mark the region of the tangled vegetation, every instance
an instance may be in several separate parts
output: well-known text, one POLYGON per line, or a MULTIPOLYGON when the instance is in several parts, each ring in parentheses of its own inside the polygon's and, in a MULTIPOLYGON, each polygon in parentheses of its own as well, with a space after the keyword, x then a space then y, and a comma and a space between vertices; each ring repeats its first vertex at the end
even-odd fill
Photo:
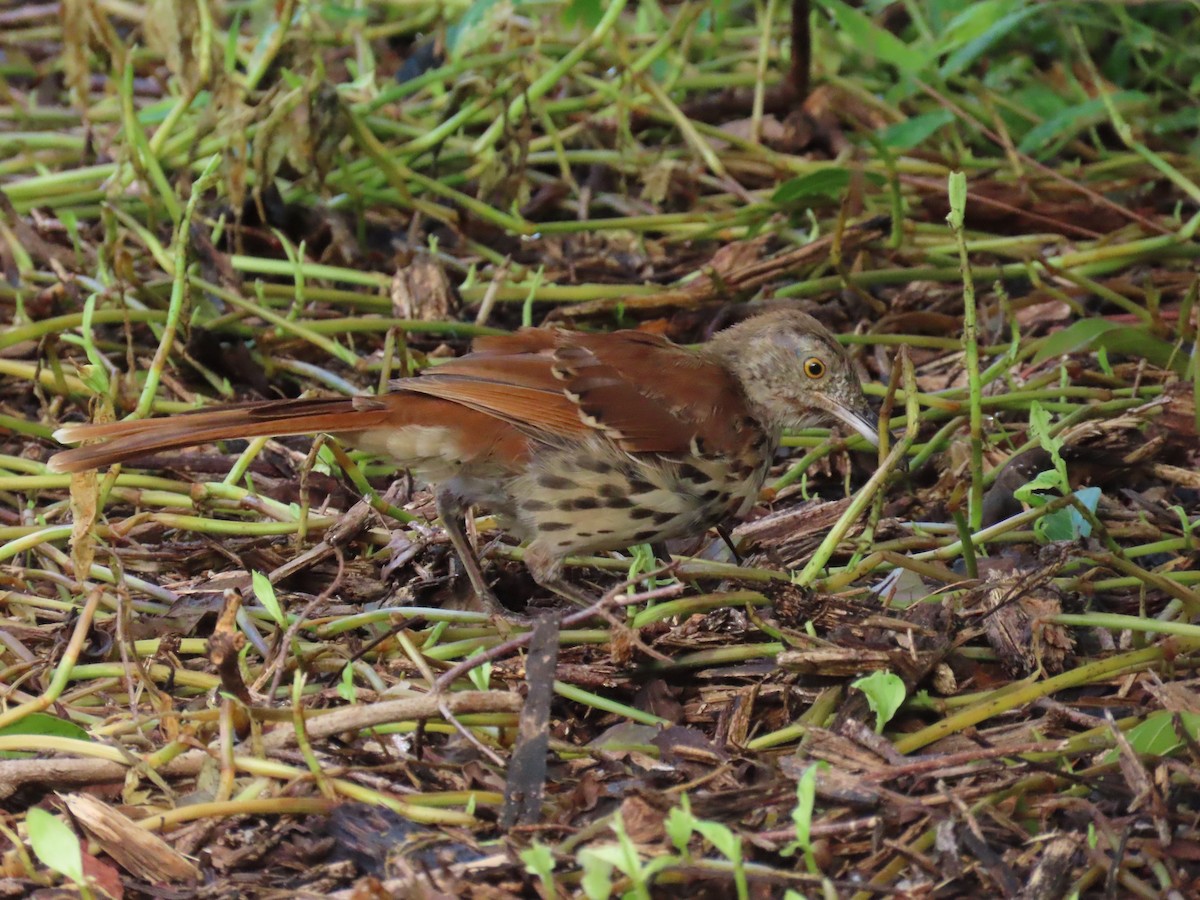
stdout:
MULTIPOLYGON (((1191 664, 1200 660, 1197 261, 1200 256, 1200 24, 1190 3, 901 2, 494 0, 431 3, 67 0, 0 9, 0 790, 3 897, 65 882, 87 896, 827 896, 1195 897, 1200 890, 1200 711, 1191 664), (314 391, 358 394, 467 348, 472 337, 545 322, 583 329, 641 328, 689 343, 766 303, 796 304, 844 336, 894 437, 877 455, 861 439, 815 430, 788 435, 760 505, 727 544, 711 534, 670 547, 677 564, 662 572, 646 549, 572 561, 570 577, 604 604, 524 627, 473 609, 425 491, 379 460, 306 438, 225 442, 80 477, 47 472, 56 424, 314 391)), ((520 566, 521 549, 475 521, 498 595, 516 610, 553 608, 520 566)))

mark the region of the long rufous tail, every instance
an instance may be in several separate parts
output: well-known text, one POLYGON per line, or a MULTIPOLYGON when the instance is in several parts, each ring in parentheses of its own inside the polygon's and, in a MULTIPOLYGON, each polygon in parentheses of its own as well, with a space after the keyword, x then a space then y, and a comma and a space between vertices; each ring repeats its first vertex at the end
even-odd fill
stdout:
POLYGON ((284 436, 330 432, 352 432, 381 426, 389 416, 392 406, 377 397, 350 397, 256 402, 161 418, 130 420, 108 423, 75 423, 64 425, 54 432, 54 438, 64 444, 98 439, 104 442, 58 452, 46 463, 49 471, 68 473, 103 467, 156 452, 177 449, 223 439, 284 436))

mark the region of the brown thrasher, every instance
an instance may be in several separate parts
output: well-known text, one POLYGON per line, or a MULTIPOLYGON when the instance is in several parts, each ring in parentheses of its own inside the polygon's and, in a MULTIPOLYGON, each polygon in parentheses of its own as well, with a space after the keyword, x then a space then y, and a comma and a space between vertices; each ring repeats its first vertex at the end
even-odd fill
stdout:
POLYGON ((850 359, 828 331, 812 317, 794 310, 773 310, 726 329, 698 349, 688 349, 659 336, 633 331, 591 334, 552 329, 524 329, 511 335, 477 339, 470 354, 395 382, 387 395, 257 402, 161 418, 100 424, 65 424, 54 433, 60 442, 99 441, 54 455, 47 465, 54 472, 75 472, 213 440, 328 432, 358 448, 387 457, 433 484, 441 521, 480 598, 499 609, 465 537, 462 515, 474 503, 498 513, 508 530, 529 542, 524 559, 535 580, 556 593, 582 603, 588 598, 561 576, 567 555, 662 541, 707 529, 729 514, 743 514, 754 505, 784 428, 800 428, 826 418, 841 420, 876 445, 876 426, 850 359))

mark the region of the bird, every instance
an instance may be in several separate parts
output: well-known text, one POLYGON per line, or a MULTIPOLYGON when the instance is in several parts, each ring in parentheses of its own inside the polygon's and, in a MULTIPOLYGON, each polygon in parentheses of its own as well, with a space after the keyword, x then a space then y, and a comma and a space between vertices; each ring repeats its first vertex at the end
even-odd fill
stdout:
POLYGON ((527 543, 523 559, 535 581, 559 596, 586 606, 591 598, 563 576, 565 558, 696 535, 732 516, 744 516, 757 501, 784 431, 836 420, 878 446, 878 426, 851 358, 830 332, 813 317, 793 308, 775 308, 741 320, 694 348, 639 329, 592 333, 554 328, 524 328, 508 334, 476 338, 470 353, 392 382, 385 394, 360 396, 265 400, 155 418, 61 425, 53 435, 62 444, 88 443, 53 455, 46 464, 52 472, 78 472, 125 462, 145 455, 224 439, 326 433, 351 446, 384 457, 432 486, 441 523, 477 595, 492 611, 509 614, 493 594, 465 535, 465 513, 474 506, 498 515, 501 527, 527 543))

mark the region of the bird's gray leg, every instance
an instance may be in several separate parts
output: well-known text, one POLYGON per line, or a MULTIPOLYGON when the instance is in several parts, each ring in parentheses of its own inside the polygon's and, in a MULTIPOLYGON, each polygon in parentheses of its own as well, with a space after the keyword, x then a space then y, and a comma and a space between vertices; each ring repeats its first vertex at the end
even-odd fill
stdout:
POLYGON ((730 529, 723 524, 716 525, 716 531, 730 551, 734 560, 736 565, 741 565, 744 560, 738 551, 733 539, 733 535, 730 529))
POLYGON ((563 557, 560 553, 553 552, 535 540, 525 549, 524 561, 533 578, 542 586, 584 609, 595 607, 595 613, 608 622, 612 628, 614 634, 619 634, 632 645, 637 647, 650 657, 668 663, 668 658, 644 643, 635 631, 623 619, 623 614, 597 604, 597 598, 576 587, 562 577, 563 557))
POLYGON ((537 583, 556 594, 582 607, 592 606, 596 599, 567 581, 563 576, 563 557, 548 551, 535 540, 524 550, 524 561, 528 570, 537 583))
POLYGON ((513 614, 501 604, 489 587, 484 577, 480 563, 467 538, 465 531, 465 520, 466 506, 460 496, 454 491, 443 487, 438 489, 435 496, 437 511, 443 527, 455 552, 460 560, 475 593, 490 612, 510 618, 513 614))

